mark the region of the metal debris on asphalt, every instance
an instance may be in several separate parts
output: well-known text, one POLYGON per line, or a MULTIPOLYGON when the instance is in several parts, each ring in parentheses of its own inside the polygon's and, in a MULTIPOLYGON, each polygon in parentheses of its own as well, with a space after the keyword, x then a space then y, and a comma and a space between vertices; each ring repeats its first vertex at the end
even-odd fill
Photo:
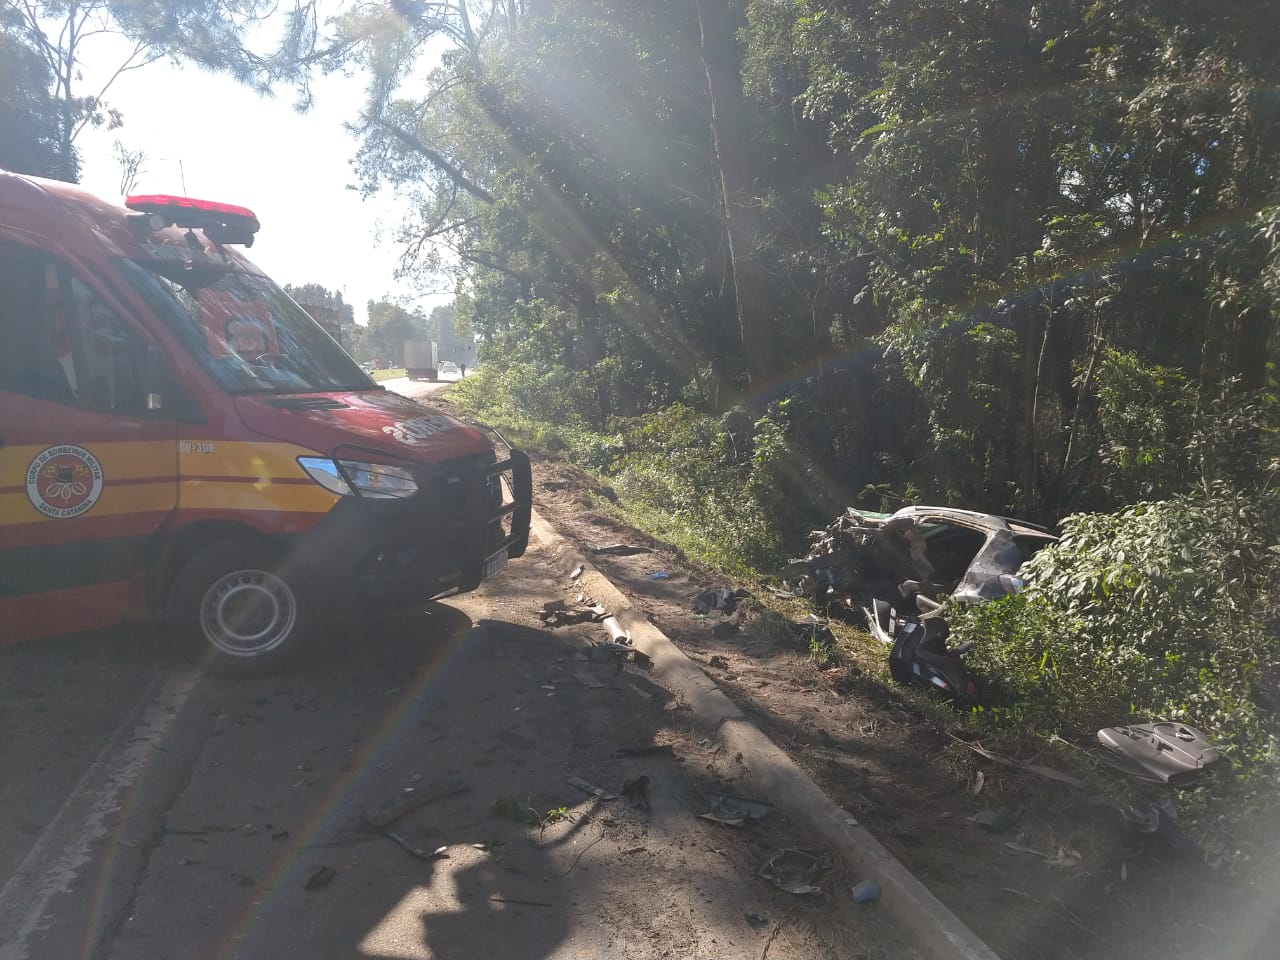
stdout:
POLYGON ((509 898, 496 893, 489 898, 490 902, 517 905, 544 907, 550 908, 554 905, 548 902, 509 898))
POLYGON ((424 849, 415 845, 402 835, 389 829, 383 829, 381 833, 417 859, 427 862, 436 859, 441 859, 448 856, 447 847, 439 847, 434 853, 429 853, 424 849))
POLYGON ((390 798, 374 809, 365 811, 363 818, 368 825, 378 830, 394 823, 416 809, 431 803, 467 792, 470 787, 453 782, 435 785, 425 789, 410 787, 404 788, 400 795, 390 798))
POLYGON ((314 868, 310 873, 304 887, 308 891, 318 890, 328 886, 336 876, 336 872, 331 868, 325 865, 321 865, 314 868))
POLYGON ((762 819, 772 812, 772 805, 724 793, 711 793, 710 797, 711 801, 711 811, 697 815, 702 819, 733 827, 742 827, 748 822, 762 819))
POLYGON ((797 895, 821 893, 821 885, 831 873, 833 860, 830 854, 823 851, 815 851, 792 848, 784 848, 774 852, 760 869, 759 876, 771 881, 775 887, 785 892, 797 895))
POLYGON ((576 776, 571 776, 567 778, 567 782, 578 789, 594 796, 603 801, 611 801, 617 799, 617 795, 605 791, 601 788, 590 783, 584 779, 576 776))

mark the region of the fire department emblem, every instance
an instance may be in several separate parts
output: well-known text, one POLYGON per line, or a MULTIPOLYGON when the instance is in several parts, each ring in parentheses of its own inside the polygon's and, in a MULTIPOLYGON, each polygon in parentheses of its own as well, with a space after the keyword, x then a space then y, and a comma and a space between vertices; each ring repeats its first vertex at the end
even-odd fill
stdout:
POLYGON ((79 516, 90 510, 100 497, 103 485, 103 474, 100 463, 90 451, 75 445, 60 445, 46 448, 31 461, 26 476, 27 496, 38 511, 51 518, 64 519, 79 516))

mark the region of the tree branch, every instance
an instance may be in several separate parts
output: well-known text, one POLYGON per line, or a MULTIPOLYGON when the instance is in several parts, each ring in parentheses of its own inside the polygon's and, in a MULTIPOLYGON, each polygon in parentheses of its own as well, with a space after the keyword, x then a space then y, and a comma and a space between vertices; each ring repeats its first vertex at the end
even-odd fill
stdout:
POLYGON ((405 146, 421 154, 453 181, 457 186, 486 203, 494 203, 496 198, 489 190, 471 180, 454 164, 437 151, 426 144, 417 136, 393 123, 382 120, 377 122, 405 146))

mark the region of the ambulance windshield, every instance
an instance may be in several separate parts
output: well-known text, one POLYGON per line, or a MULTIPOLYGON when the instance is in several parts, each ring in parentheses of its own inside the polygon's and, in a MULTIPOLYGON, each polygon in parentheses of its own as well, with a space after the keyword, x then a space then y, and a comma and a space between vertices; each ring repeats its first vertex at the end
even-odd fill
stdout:
POLYGON ((372 389, 376 386, 333 338, 266 276, 196 263, 123 259, 120 263, 123 273, 223 388, 232 393, 305 393, 372 389))

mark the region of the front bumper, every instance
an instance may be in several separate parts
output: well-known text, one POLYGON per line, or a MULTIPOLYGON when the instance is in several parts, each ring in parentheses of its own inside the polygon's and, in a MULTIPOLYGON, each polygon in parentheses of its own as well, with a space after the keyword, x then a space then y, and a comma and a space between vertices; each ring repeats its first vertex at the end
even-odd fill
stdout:
POLYGON ((532 505, 532 478, 529 457, 513 448, 505 460, 494 462, 493 455, 426 466, 414 470, 420 492, 402 500, 380 500, 345 496, 314 528, 291 541, 290 560, 322 606, 337 606, 357 599, 387 608, 407 606, 437 597, 473 591, 484 579, 524 553, 528 544, 532 505))

